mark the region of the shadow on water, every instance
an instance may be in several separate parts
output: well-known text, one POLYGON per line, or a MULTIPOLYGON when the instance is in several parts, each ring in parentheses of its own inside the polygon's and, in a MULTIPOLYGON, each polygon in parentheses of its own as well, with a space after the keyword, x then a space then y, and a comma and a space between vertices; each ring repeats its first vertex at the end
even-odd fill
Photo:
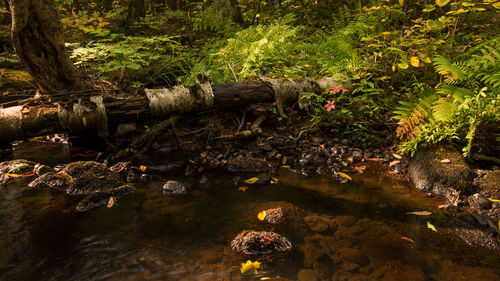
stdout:
MULTIPOLYGON (((372 164, 364 175, 354 175, 352 183, 340 184, 328 176, 304 177, 286 170, 279 171, 279 184, 259 186, 252 185, 244 192, 232 183, 233 174, 214 171, 205 172, 207 183, 197 183, 201 175, 177 178, 191 183, 190 193, 185 196, 165 196, 161 190, 163 182, 159 180, 137 185, 137 192, 119 200, 118 205, 111 208, 101 207, 85 213, 74 213, 74 199, 54 191, 25 191, 22 184, 12 184, 0 189, 0 280, 258 280, 262 277, 279 276, 297 281, 299 272, 311 271, 323 280, 496 280, 500 275, 498 251, 469 246, 453 235, 453 228, 446 224, 452 217, 439 211, 440 199, 427 197, 411 190, 406 182, 393 180, 378 165, 372 164), (246 229, 275 231, 289 238, 294 246, 292 253, 284 256, 245 257, 232 251, 228 245, 235 235, 246 229), (284 223, 276 226, 263 223, 257 219, 257 212, 278 206, 285 208, 287 217, 284 223), (260 275, 242 276, 239 270, 240 264, 248 259, 262 261, 260 275), (333 219, 335 227, 316 229, 305 221, 314 216, 333 219), (425 209, 432 211, 433 215, 424 217, 411 215, 406 212, 425 209), (428 220, 439 230, 435 232, 427 228, 428 220)), ((25 158, 53 165, 82 159, 91 160, 95 153, 71 147, 32 146, 25 144, 15 149, 14 158, 25 158), (51 151, 49 158, 43 151, 51 151)))

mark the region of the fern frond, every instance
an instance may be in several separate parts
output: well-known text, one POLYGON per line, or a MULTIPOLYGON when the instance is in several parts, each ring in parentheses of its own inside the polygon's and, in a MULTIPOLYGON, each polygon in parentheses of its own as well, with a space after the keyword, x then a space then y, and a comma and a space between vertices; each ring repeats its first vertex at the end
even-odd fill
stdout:
POLYGON ((433 64, 436 71, 440 74, 444 76, 449 80, 452 81, 459 80, 463 80, 466 78, 465 74, 461 68, 456 65, 452 63, 447 59, 442 56, 438 55, 433 58, 433 64))
POLYGON ((433 118, 437 121, 442 122, 446 122, 451 120, 453 116, 454 104, 445 98, 441 98, 434 102, 434 103, 432 107, 432 112, 433 118))

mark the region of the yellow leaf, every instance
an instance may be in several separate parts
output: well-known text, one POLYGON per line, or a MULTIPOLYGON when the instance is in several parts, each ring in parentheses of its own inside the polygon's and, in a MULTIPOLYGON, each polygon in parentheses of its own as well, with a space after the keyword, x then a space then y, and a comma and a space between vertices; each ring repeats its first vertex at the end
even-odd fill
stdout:
POLYGON ((404 0, 398 0, 399 3, 402 7, 404 3, 404 0))
POLYGON ((276 178, 274 177, 271 177, 271 184, 276 184, 280 181, 276 178))
POLYGON ((427 216, 432 214, 432 212, 428 211, 416 211, 414 212, 408 212, 405 214, 409 214, 421 216, 427 216))
POLYGON ((147 167, 142 165, 139 167, 141 171, 145 172, 147 169, 147 167))
POLYGON ((435 226, 433 226, 428 220, 427 222, 427 227, 432 230, 436 232, 437 232, 437 228, 436 230, 435 226))
POLYGON ((414 56, 413 55, 410 59, 410 61, 411 65, 415 67, 419 67, 419 62, 420 62, 418 57, 414 56))
POLYGON ((107 208, 111 208, 112 207, 116 204, 116 200, 115 197, 111 196, 109 199, 107 206, 107 208))
POLYGON ((246 262, 241 264, 241 268, 240 270, 242 274, 248 273, 253 274, 258 274, 257 269, 261 268, 260 267, 261 263, 257 261, 253 262, 251 260, 247 260, 246 262))
POLYGON ((394 64, 392 67, 392 71, 395 72, 396 68, 396 66, 394 64))
POLYGON ((488 198, 488 200, 490 200, 492 202, 500 202, 500 200, 496 199, 488 198))
POLYGON ((398 67, 402 69, 407 69, 408 68, 408 64, 404 63, 398 63, 398 67))
POLYGON ((193 163, 191 164, 196 164, 196 161, 189 159, 188 162, 193 163))
POLYGON ((260 280, 269 280, 272 278, 268 277, 261 277, 260 280))
POLYGON ((258 218, 261 222, 262 221, 265 219, 266 215, 266 211, 261 211, 263 212, 259 212, 258 214, 258 218))
POLYGON ((250 178, 244 181, 245 183, 249 184, 253 184, 257 182, 258 180, 258 178, 257 177, 254 177, 250 178))
POLYGON ((436 5, 439 5, 437 6, 442 7, 446 5, 451 1, 449 0, 435 0, 436 5))
POLYGON ((30 177, 34 175, 32 174, 19 174, 8 173, 4 174, 6 175, 13 178, 22 177, 30 177))
POLYGON ((344 173, 340 172, 337 172, 337 174, 344 178, 348 180, 352 180, 352 178, 348 175, 344 173))
POLYGON ((492 4, 493 7, 497 9, 500 9, 500 2, 496 2, 492 4))

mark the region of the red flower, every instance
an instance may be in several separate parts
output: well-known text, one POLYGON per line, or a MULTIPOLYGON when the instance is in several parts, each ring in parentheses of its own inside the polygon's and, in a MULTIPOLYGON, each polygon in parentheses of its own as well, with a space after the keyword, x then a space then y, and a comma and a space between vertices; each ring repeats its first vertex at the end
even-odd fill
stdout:
POLYGON ((347 92, 349 91, 345 88, 341 86, 333 86, 327 89, 330 91, 333 91, 335 93, 339 92, 341 90, 345 92, 347 92))
POLYGON ((333 109, 335 109, 335 104, 334 106, 335 101, 333 101, 327 100, 325 105, 323 106, 326 108, 327 112, 329 112, 333 109))

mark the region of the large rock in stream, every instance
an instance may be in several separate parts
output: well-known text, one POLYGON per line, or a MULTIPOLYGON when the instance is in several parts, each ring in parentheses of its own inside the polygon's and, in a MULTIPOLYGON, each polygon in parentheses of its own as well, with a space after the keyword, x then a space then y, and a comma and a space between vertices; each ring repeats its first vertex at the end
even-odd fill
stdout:
POLYGON ((0 162, 0 186, 17 179, 29 178, 35 175, 35 169, 36 163, 26 160, 20 159, 15 160, 0 162))
POLYGON ((460 153, 455 148, 448 147, 431 147, 418 151, 409 164, 409 175, 418 190, 425 192, 431 192, 440 196, 444 196, 454 205, 464 202, 464 197, 473 193, 473 187, 474 173, 460 153))
POLYGON ((243 231, 236 236, 231 243, 232 249, 238 252, 241 252, 248 255, 258 255, 276 253, 282 253, 291 251, 292 245, 290 241, 285 237, 283 237, 273 232, 257 231, 251 231, 247 230, 243 231))
POLYGON ((76 211, 86 211, 99 206, 105 205, 112 206, 117 198, 135 191, 135 187, 123 184, 119 171, 113 168, 109 169, 106 165, 93 161, 78 161, 67 165, 61 171, 56 173, 52 172, 45 173, 33 181, 27 186, 30 188, 53 188, 65 191, 68 195, 83 197, 76 207, 76 211))

